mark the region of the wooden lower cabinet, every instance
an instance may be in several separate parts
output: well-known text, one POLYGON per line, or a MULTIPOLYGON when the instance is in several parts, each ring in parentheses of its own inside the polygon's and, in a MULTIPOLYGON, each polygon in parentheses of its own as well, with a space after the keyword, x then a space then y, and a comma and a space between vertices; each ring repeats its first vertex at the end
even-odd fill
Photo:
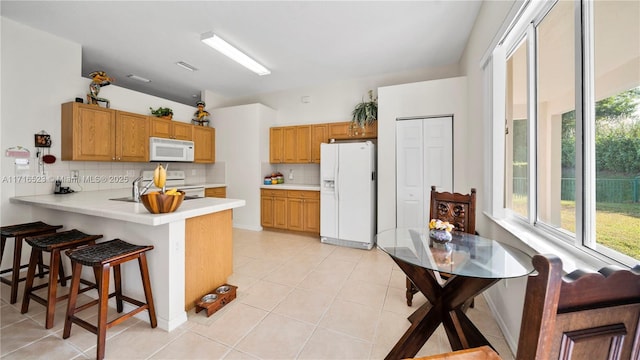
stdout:
POLYGON ((217 187, 213 188, 205 188, 205 197, 207 197, 226 198, 226 187, 217 187))
POLYGON ((201 297, 227 282, 227 278, 233 273, 232 213, 232 209, 219 212, 186 219, 185 224, 185 310, 188 311, 193 308, 201 297))
POLYGON ((280 190, 262 189, 261 202, 261 226, 269 228, 273 228, 319 234, 320 230, 320 203, 318 191, 286 190, 280 190))
POLYGON ((261 194, 261 225, 265 227, 281 229, 287 229, 287 205, 286 190, 270 190, 262 189, 261 194))

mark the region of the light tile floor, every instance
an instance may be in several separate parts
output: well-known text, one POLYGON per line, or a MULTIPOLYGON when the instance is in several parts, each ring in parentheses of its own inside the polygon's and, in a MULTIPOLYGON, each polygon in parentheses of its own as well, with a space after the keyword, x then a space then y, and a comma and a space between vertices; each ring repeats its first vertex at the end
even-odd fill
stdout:
MULTIPOLYGON (((148 323, 136 318, 128 320, 109 330, 106 351, 106 359, 382 359, 410 325, 406 317, 427 300, 418 293, 411 308, 405 305, 405 277, 389 256, 378 250, 365 251, 323 244, 313 237, 268 231, 258 232, 234 229, 234 274, 227 280, 238 287, 237 299, 207 319, 205 312, 195 313, 192 309, 188 314, 188 322, 170 333, 149 327, 148 323)), ((21 297, 15 305, 8 304, 9 286, 1 285, 0 359, 95 359, 96 336, 74 324, 70 338, 62 340, 62 332, 66 300, 57 305, 54 328, 44 329, 44 307, 32 301, 27 315, 20 315, 21 297)), ((514 359, 484 299, 481 295, 476 300, 476 307, 467 311, 470 317, 505 359, 514 359)), ((422 356, 451 351, 444 330, 440 327, 417 355, 422 356)), ((91 322, 97 318, 94 311, 87 309, 85 317, 91 322)))

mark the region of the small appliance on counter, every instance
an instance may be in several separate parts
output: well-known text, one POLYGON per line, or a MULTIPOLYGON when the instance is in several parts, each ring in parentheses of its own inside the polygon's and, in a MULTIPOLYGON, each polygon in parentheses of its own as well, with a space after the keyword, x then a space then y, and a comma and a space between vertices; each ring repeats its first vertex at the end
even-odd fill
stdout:
POLYGON ((62 185, 62 181, 60 180, 56 180, 55 183, 54 194, 65 194, 72 193, 75 191, 67 187, 60 186, 62 185))

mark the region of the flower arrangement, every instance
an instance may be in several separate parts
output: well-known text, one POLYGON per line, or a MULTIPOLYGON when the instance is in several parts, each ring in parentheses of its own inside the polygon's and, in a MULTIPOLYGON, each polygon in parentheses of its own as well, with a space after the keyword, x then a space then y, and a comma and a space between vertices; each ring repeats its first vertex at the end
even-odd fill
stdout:
POLYGON ((437 219, 431 219, 429 223, 429 229, 432 230, 445 230, 446 232, 450 232, 453 230, 454 226, 448 222, 437 219))

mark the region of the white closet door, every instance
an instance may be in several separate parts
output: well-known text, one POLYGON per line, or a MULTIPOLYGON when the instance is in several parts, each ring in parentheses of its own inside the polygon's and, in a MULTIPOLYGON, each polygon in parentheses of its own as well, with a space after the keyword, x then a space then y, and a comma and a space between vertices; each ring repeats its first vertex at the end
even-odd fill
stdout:
POLYGON ((432 118, 400 120, 396 122, 396 182, 397 186, 396 193, 397 202, 396 211, 397 216, 396 227, 424 227, 428 222, 429 213, 430 189, 434 184, 438 191, 452 191, 453 185, 453 164, 452 117, 441 117, 439 118, 432 118))

